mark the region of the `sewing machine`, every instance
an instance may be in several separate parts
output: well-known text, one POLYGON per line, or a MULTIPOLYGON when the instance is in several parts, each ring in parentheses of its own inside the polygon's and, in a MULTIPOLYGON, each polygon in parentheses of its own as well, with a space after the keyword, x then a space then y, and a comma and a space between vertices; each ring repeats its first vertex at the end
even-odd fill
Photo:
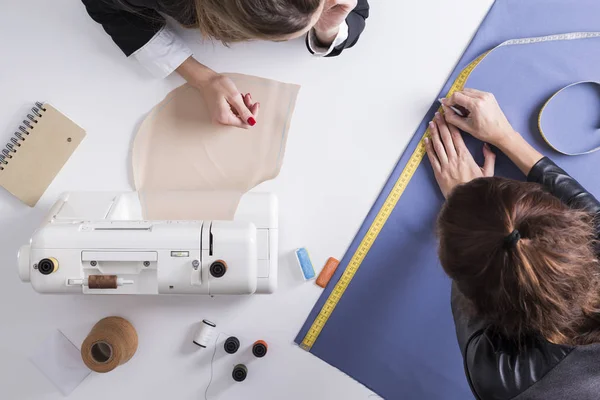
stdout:
POLYGON ((145 221, 142 217, 142 206, 137 192, 115 193, 64 193, 51 209, 44 223, 34 234, 29 245, 22 246, 19 253, 19 275, 23 282, 31 282, 34 289, 41 293, 125 294, 237 294, 272 293, 277 287, 278 221, 277 200, 274 195, 265 193, 247 193, 241 199, 233 221, 145 221))

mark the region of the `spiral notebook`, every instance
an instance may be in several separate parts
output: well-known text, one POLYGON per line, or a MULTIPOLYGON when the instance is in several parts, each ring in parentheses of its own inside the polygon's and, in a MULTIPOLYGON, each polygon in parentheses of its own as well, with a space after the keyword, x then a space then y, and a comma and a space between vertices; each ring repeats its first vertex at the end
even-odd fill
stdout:
POLYGON ((0 155, 0 185, 26 204, 32 207, 35 205, 85 136, 85 131, 60 112, 48 104, 43 104, 38 102, 7 144, 0 155))

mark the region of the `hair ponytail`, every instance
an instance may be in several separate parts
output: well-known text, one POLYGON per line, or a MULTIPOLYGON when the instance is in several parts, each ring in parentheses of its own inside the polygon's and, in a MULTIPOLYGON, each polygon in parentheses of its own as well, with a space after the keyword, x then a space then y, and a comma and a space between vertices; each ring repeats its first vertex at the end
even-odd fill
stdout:
POLYGON ((559 199, 544 191, 540 185, 497 178, 483 178, 455 188, 442 209, 438 221, 438 233, 440 241, 439 255, 444 270, 456 283, 459 289, 472 304, 474 312, 494 326, 505 336, 518 338, 530 334, 538 334, 555 343, 568 344, 584 344, 600 342, 600 265, 595 254, 595 236, 592 217, 585 212, 568 208, 559 199))

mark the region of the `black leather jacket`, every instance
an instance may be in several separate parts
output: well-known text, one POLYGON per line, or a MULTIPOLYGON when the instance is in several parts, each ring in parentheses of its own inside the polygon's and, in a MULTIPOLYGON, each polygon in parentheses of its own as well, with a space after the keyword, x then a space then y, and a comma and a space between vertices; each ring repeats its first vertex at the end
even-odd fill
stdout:
MULTIPOLYGON (((464 360, 465 372, 473 393, 478 400, 541 399, 556 400, 569 399, 585 400, 600 399, 600 344, 587 346, 566 346, 553 344, 541 338, 530 338, 518 348, 514 343, 498 335, 482 321, 467 315, 461 303, 465 300, 454 285, 452 291, 452 307, 459 344, 464 360)), ((533 168, 528 176, 528 181, 540 183, 551 193, 572 208, 583 209, 595 214, 600 214, 600 203, 575 180, 548 158, 543 158, 533 168)))

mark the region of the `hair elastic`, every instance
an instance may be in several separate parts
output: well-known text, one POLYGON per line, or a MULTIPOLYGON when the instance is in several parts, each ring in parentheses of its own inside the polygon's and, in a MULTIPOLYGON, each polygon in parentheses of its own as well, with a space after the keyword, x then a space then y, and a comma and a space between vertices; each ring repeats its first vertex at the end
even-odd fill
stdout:
POLYGON ((520 233, 516 228, 513 232, 504 238, 504 247, 508 249, 511 249, 515 247, 518 242, 521 238, 521 234, 520 233))

